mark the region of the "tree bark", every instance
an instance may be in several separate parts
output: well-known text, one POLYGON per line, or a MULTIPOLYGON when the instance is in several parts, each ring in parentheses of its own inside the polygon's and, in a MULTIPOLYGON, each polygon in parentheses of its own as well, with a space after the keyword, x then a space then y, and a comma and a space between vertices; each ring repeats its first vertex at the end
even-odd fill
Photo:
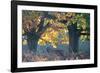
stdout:
POLYGON ((79 30, 77 28, 77 24, 73 24, 68 26, 69 34, 69 53, 78 53, 78 49, 79 39, 79 30))
POLYGON ((34 55, 35 55, 37 51, 37 47, 38 41, 40 37, 38 36, 36 32, 28 32, 27 35, 27 40, 30 51, 32 51, 34 55))
POLYGON ((49 25, 43 26, 44 22, 44 20, 43 18, 38 26, 38 28, 39 28, 37 32, 36 33, 36 29, 32 28, 31 31, 27 32, 26 36, 27 34, 27 40, 30 51, 32 51, 36 56, 37 49, 38 41, 43 33, 44 33, 48 26, 49 25))

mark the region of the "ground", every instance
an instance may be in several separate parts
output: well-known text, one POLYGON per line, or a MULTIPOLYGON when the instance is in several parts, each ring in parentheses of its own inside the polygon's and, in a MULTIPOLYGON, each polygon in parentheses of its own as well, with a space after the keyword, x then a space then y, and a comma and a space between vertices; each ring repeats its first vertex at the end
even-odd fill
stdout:
POLYGON ((77 60, 81 59, 79 60, 85 59, 89 59, 90 57, 90 50, 89 43, 90 45, 89 41, 80 42, 82 41, 78 42, 80 43, 79 46, 79 52, 77 54, 73 53, 69 53, 68 50, 68 45, 62 45, 64 46, 61 45, 57 48, 55 49, 51 47, 45 47, 47 48, 39 46, 37 52, 37 53, 35 56, 32 50, 31 52, 28 48, 28 45, 23 45, 22 61, 25 62, 31 62, 46 61, 50 61, 65 60, 77 60))

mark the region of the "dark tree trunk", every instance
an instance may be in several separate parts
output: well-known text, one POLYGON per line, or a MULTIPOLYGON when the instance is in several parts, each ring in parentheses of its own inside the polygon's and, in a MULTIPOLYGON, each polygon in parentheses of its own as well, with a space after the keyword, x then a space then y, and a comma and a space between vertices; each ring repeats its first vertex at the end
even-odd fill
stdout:
POLYGON ((78 53, 78 45, 79 41, 78 43, 79 39, 79 31, 77 29, 77 25, 75 24, 70 25, 68 26, 69 34, 69 53, 75 52, 73 53, 78 53))
POLYGON ((43 18, 38 26, 38 28, 39 28, 37 32, 36 33, 36 29, 32 28, 34 29, 31 29, 31 31, 27 32, 26 36, 27 34, 27 40, 30 51, 32 51, 36 56, 37 49, 38 41, 40 38, 42 34, 43 33, 44 33, 48 26, 49 25, 43 26, 44 22, 44 20, 43 18))
POLYGON ((28 33, 27 34, 27 40, 30 51, 32 51, 34 55, 35 55, 37 51, 37 47, 38 41, 40 37, 38 36, 36 32, 30 32, 28 33))

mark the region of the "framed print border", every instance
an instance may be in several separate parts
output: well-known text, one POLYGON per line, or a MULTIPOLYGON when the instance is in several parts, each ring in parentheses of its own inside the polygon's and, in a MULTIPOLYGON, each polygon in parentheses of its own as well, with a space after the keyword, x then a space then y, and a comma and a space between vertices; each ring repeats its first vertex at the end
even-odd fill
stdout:
POLYGON ((32 71, 36 71, 51 70, 66 69, 81 68, 97 67, 97 6, 95 5, 89 5, 73 4, 68 4, 54 3, 40 2, 24 1, 11 1, 11 72, 19 72, 32 71), (18 22, 18 13, 17 15, 18 11, 18 5, 29 6, 34 6, 49 7, 53 7, 64 8, 68 8, 83 9, 90 9, 94 10, 94 49, 95 47, 94 52, 94 63, 92 64, 87 64, 71 65, 65 65, 55 66, 51 66, 35 67, 19 68, 18 67, 18 57, 17 59, 18 55, 18 50, 17 52, 18 45, 17 40, 18 42, 18 36, 17 38, 18 34, 18 29, 17 31, 18 25, 17 26, 18 22))

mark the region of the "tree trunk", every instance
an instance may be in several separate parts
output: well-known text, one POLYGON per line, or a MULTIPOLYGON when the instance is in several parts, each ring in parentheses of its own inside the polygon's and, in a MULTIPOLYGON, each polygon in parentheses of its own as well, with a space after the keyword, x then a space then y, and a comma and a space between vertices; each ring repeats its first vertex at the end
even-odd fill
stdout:
POLYGON ((35 56, 37 51, 37 46, 39 38, 40 38, 39 35, 38 36, 36 32, 28 32, 27 35, 27 40, 30 51, 32 51, 35 56))
POLYGON ((79 31, 77 29, 77 25, 75 24, 70 25, 68 26, 69 34, 69 53, 78 53, 78 49, 79 37, 79 31))
POLYGON ((27 34, 27 39, 29 48, 35 55, 37 51, 37 49, 38 41, 40 37, 42 34, 42 33, 46 32, 45 31, 49 26, 50 25, 43 26, 44 22, 44 19, 42 17, 40 24, 38 25, 38 29, 39 28, 37 32, 36 33, 36 29, 32 28, 34 29, 32 29, 28 32, 27 32, 26 36, 27 34))

